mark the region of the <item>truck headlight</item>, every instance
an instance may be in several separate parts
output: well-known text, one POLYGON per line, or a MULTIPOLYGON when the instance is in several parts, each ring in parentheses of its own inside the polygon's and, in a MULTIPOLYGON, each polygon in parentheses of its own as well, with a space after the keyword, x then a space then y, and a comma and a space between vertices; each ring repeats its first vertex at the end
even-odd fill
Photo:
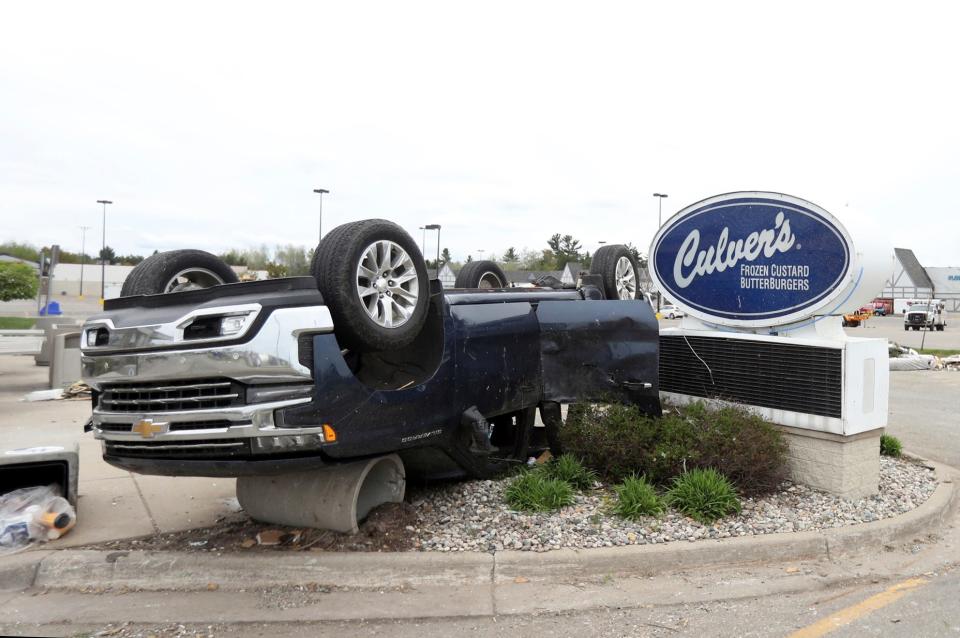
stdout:
POLYGON ((246 327, 253 311, 235 313, 206 315, 196 317, 183 327, 183 340, 207 339, 232 336, 242 333, 246 327))
POLYGON ((224 316, 220 322, 219 331, 221 336, 227 336, 239 333, 243 328, 250 313, 246 313, 243 315, 224 316))

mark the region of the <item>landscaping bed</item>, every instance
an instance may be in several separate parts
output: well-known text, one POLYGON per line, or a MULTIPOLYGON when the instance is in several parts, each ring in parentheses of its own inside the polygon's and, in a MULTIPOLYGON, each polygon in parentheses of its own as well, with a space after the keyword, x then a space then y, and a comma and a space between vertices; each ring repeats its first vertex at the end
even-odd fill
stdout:
POLYGON ((910 460, 880 457, 880 494, 852 502, 785 481, 776 492, 760 497, 742 498, 742 512, 705 525, 669 509, 659 517, 647 516, 633 522, 611 513, 614 495, 609 486, 599 486, 574 495, 574 503, 557 511, 531 513, 512 511, 503 500, 510 478, 409 488, 406 503, 379 507, 354 536, 316 530, 297 530, 254 522, 241 512, 224 518, 212 527, 97 545, 95 549, 127 549, 197 551, 471 551, 488 552, 505 550, 546 551, 562 548, 586 548, 652 544, 824 529, 869 522, 902 514, 919 506, 934 492, 937 483, 932 469, 910 460), (281 531, 280 544, 267 546, 256 543, 258 533, 281 531))
POLYGON ((932 469, 910 461, 880 457, 880 493, 874 497, 850 501, 785 481, 777 491, 762 497, 742 498, 742 512, 706 525, 671 510, 658 517, 648 515, 633 522, 610 513, 614 496, 609 486, 576 494, 574 504, 554 512, 524 513, 511 511, 505 504, 502 495, 508 480, 467 482, 426 493, 416 494, 412 504, 422 519, 415 528, 421 549, 441 551, 495 551, 505 549, 539 551, 563 548, 586 548, 649 544, 824 529, 869 522, 902 514, 922 504, 935 490, 937 483, 932 469))
POLYGON ((564 454, 553 460, 546 452, 536 462, 500 479, 408 486, 405 502, 376 508, 354 536, 310 529, 294 529, 257 523, 238 510, 209 528, 103 544, 97 548, 218 551, 286 549, 321 551, 546 551, 562 548, 589 548, 650 544, 825 529, 870 522, 902 514, 925 502, 937 486, 933 469, 901 456, 902 444, 894 436, 882 435, 880 445, 879 493, 853 502, 786 481, 787 447, 781 432, 752 412, 735 406, 709 407, 700 403, 685 406, 665 406, 663 416, 651 417, 632 406, 612 404, 581 405, 572 410, 558 435, 564 454))

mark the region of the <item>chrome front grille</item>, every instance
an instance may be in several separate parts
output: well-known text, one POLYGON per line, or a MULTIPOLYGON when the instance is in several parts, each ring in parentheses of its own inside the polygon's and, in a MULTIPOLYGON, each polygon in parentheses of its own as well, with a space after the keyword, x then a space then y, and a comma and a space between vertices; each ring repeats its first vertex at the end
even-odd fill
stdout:
POLYGON ((225 408, 244 404, 244 387, 239 383, 226 379, 203 379, 184 381, 163 381, 151 383, 125 384, 112 384, 104 385, 98 398, 98 409, 104 412, 129 412, 148 413, 225 408))

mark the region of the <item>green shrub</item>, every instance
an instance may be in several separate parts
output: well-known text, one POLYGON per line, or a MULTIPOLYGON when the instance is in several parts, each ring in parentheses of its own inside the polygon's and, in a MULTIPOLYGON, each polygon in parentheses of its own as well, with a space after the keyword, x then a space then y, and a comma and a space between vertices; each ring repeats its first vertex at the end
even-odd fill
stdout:
POLYGON ((560 430, 560 439, 564 450, 582 460, 585 465, 596 470, 602 477, 619 481, 638 472, 645 472, 654 482, 660 479, 648 468, 656 441, 656 430, 651 419, 642 413, 635 405, 612 404, 607 406, 591 405, 572 406, 565 424, 560 430))
POLYGON ((543 511, 556 510, 573 502, 573 489, 571 485, 561 480, 546 477, 539 471, 525 471, 511 481, 505 492, 505 498, 510 507, 516 510, 527 511, 543 511))
POLYGON ((647 482, 644 476, 632 476, 626 478, 622 483, 614 487, 617 498, 617 502, 614 508, 614 512, 624 518, 634 520, 646 515, 659 515, 664 509, 663 502, 656 493, 653 486, 647 482))
POLYGON ((782 435, 775 427, 747 409, 735 406, 727 406, 716 409, 708 409, 700 402, 687 407, 686 414, 698 422, 697 430, 700 434, 698 442, 698 457, 693 467, 716 469, 736 485, 743 494, 754 495, 772 492, 786 478, 787 468, 786 454, 787 445, 782 435))
POLYGON ((539 472, 546 478, 561 480, 578 490, 590 489, 598 479, 596 471, 586 467, 575 456, 564 454, 538 467, 535 471, 539 472))
POLYGON ((682 407, 666 406, 663 417, 655 418, 645 415, 635 406, 615 404, 605 406, 587 405, 570 411, 567 421, 559 432, 563 448, 607 479, 618 481, 642 472, 653 484, 665 484, 688 469, 713 467, 726 475, 744 494, 753 495, 772 491, 784 480, 786 472, 786 444, 780 432, 757 415, 738 407, 709 408, 701 402, 682 407))
POLYGON ((880 441, 880 453, 883 455, 893 457, 900 457, 902 454, 902 444, 900 440, 892 435, 882 434, 880 441))
POLYGON ((691 470, 674 479, 673 484, 666 496, 667 503, 672 507, 702 523, 709 524, 725 516, 741 512, 741 505, 733 484, 719 472, 711 468, 691 470))
POLYGON ((20 299, 33 299, 37 294, 39 285, 37 275, 33 268, 25 264, 13 262, 15 263, 0 263, 0 301, 8 301, 20 299))

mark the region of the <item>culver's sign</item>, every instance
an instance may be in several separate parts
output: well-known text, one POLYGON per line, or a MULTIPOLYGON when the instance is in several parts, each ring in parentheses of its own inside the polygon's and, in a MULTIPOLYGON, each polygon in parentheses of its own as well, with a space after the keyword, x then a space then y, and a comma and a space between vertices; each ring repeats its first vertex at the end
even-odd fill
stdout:
POLYGON ((650 252, 650 274, 656 286, 667 297, 694 317, 725 325, 751 327, 782 325, 810 317, 836 300, 849 283, 854 252, 852 243, 845 229, 830 213, 810 202, 786 195, 766 192, 738 192, 716 196, 686 207, 669 220, 654 237, 650 252))

